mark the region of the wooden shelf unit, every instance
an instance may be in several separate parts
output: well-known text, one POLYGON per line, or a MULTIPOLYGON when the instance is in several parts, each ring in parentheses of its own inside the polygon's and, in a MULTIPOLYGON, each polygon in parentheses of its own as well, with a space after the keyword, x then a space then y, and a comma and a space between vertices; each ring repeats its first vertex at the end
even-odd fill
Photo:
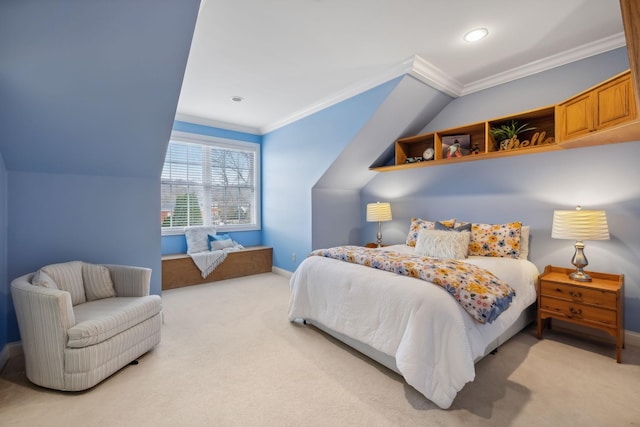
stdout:
POLYGON ((469 124, 467 125, 399 139, 395 143, 395 165, 372 168, 374 170, 383 172, 411 168, 463 162, 518 155, 529 153, 547 151, 558 149, 557 144, 550 144, 538 145, 499 151, 497 144, 489 134, 489 128, 508 123, 512 120, 516 120, 521 124, 527 124, 537 129, 523 133, 520 137, 522 141, 531 141, 535 132, 546 134, 545 138, 554 137, 555 127, 555 106, 548 106, 514 115, 496 118, 491 120, 469 124), (478 154, 469 154, 461 157, 447 158, 443 148, 442 140, 445 136, 469 135, 471 145, 477 145, 479 151, 478 154), (407 158, 414 157, 422 157, 423 153, 426 148, 433 148, 435 152, 434 160, 406 163, 407 158))
POLYGON ((631 70, 627 70, 558 104, 472 124, 399 139, 395 142, 395 165, 379 167, 372 167, 371 170, 382 172, 504 157, 550 151, 640 140, 640 121, 631 70), (510 123, 514 119, 521 125, 525 124, 536 129, 522 133, 517 138, 527 146, 502 150, 489 134, 491 128, 510 123), (471 144, 478 147, 478 154, 468 154, 461 157, 447 158, 442 141, 444 136, 469 135, 471 144), (422 157, 426 148, 432 148, 435 153, 433 160, 426 160, 407 163, 407 158, 422 157))

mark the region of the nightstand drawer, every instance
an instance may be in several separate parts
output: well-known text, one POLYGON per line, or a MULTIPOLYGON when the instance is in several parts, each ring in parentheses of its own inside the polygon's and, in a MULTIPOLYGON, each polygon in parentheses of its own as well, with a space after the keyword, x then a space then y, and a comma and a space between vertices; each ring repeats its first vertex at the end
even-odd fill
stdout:
POLYGON ((601 306, 605 307, 614 308, 616 307, 616 294, 613 292, 609 292, 601 290, 569 285, 560 283, 548 282, 543 280, 541 283, 541 295, 546 296, 601 306))
POLYGON ((616 311, 608 309, 591 306, 554 298, 545 297, 541 299, 539 309, 552 312, 556 315, 570 319, 578 319, 591 321, 613 326, 617 324, 616 315, 616 311))

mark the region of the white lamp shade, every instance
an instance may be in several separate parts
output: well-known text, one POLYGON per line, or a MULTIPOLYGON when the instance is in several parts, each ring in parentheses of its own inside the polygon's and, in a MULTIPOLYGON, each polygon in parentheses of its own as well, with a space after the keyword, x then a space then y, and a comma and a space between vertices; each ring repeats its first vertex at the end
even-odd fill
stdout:
POLYGON ((366 222, 377 222, 388 221, 392 220, 392 215, 390 205, 389 203, 382 203, 379 202, 367 204, 367 209, 366 222))
POLYGON ((587 240, 606 240, 610 239, 605 210, 583 210, 578 209, 574 210, 554 210, 552 230, 552 238, 561 239, 568 239, 580 241, 587 240))

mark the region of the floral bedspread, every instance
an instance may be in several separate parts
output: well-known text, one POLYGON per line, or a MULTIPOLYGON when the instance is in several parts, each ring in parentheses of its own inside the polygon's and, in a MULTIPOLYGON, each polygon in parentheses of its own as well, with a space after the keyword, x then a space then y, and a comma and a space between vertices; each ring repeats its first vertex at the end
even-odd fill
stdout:
POLYGON ((451 259, 441 259, 390 251, 383 251, 355 246, 340 246, 331 248, 312 251, 309 256, 322 256, 370 267, 420 279, 440 286, 447 290, 470 315, 477 321, 481 323, 491 323, 508 307, 516 293, 510 286, 496 277, 489 271, 471 264, 451 259))

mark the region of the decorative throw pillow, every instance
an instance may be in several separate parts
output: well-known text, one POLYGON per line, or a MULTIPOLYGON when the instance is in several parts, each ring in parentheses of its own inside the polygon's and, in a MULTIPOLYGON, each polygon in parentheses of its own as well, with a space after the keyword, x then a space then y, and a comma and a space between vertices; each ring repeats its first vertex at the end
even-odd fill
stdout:
MULTIPOLYGON (((406 245, 413 247, 415 247, 418 234, 421 230, 433 230, 435 226, 435 222, 431 221, 424 220, 419 218, 412 218, 408 235, 406 241, 406 245)), ((444 225, 451 227, 453 227, 455 223, 455 218, 450 220, 443 221, 439 221, 444 225)))
POLYGON ((51 289, 59 289, 55 282, 48 274, 41 270, 38 270, 34 275, 31 281, 32 285, 39 286, 51 289))
POLYGON ((522 227, 521 222, 514 222, 505 224, 472 224, 471 239, 469 246, 469 255, 497 257, 502 257, 519 258, 520 252, 521 229, 522 227))
POLYGON ((85 290, 84 290, 82 274, 82 261, 73 261, 64 263, 53 264, 43 267, 40 269, 50 276, 57 285, 58 289, 69 292, 71 296, 72 306, 86 302, 85 290))
POLYGON ((209 242, 210 250, 220 250, 226 248, 235 246, 235 244, 228 234, 222 234, 220 235, 209 235, 209 242))
POLYGON ((108 268, 102 265, 86 263, 82 262, 82 274, 85 292, 87 301, 92 301, 100 299, 115 297, 116 293, 108 268))
POLYGON ((205 251, 209 251, 208 235, 216 235, 216 226, 190 226, 184 228, 187 245, 187 254, 196 253, 205 251))
POLYGON ((421 230, 418 235, 415 248, 415 252, 421 255, 438 258, 455 259, 466 259, 468 251, 471 233, 469 231, 453 232, 441 230, 421 230))

